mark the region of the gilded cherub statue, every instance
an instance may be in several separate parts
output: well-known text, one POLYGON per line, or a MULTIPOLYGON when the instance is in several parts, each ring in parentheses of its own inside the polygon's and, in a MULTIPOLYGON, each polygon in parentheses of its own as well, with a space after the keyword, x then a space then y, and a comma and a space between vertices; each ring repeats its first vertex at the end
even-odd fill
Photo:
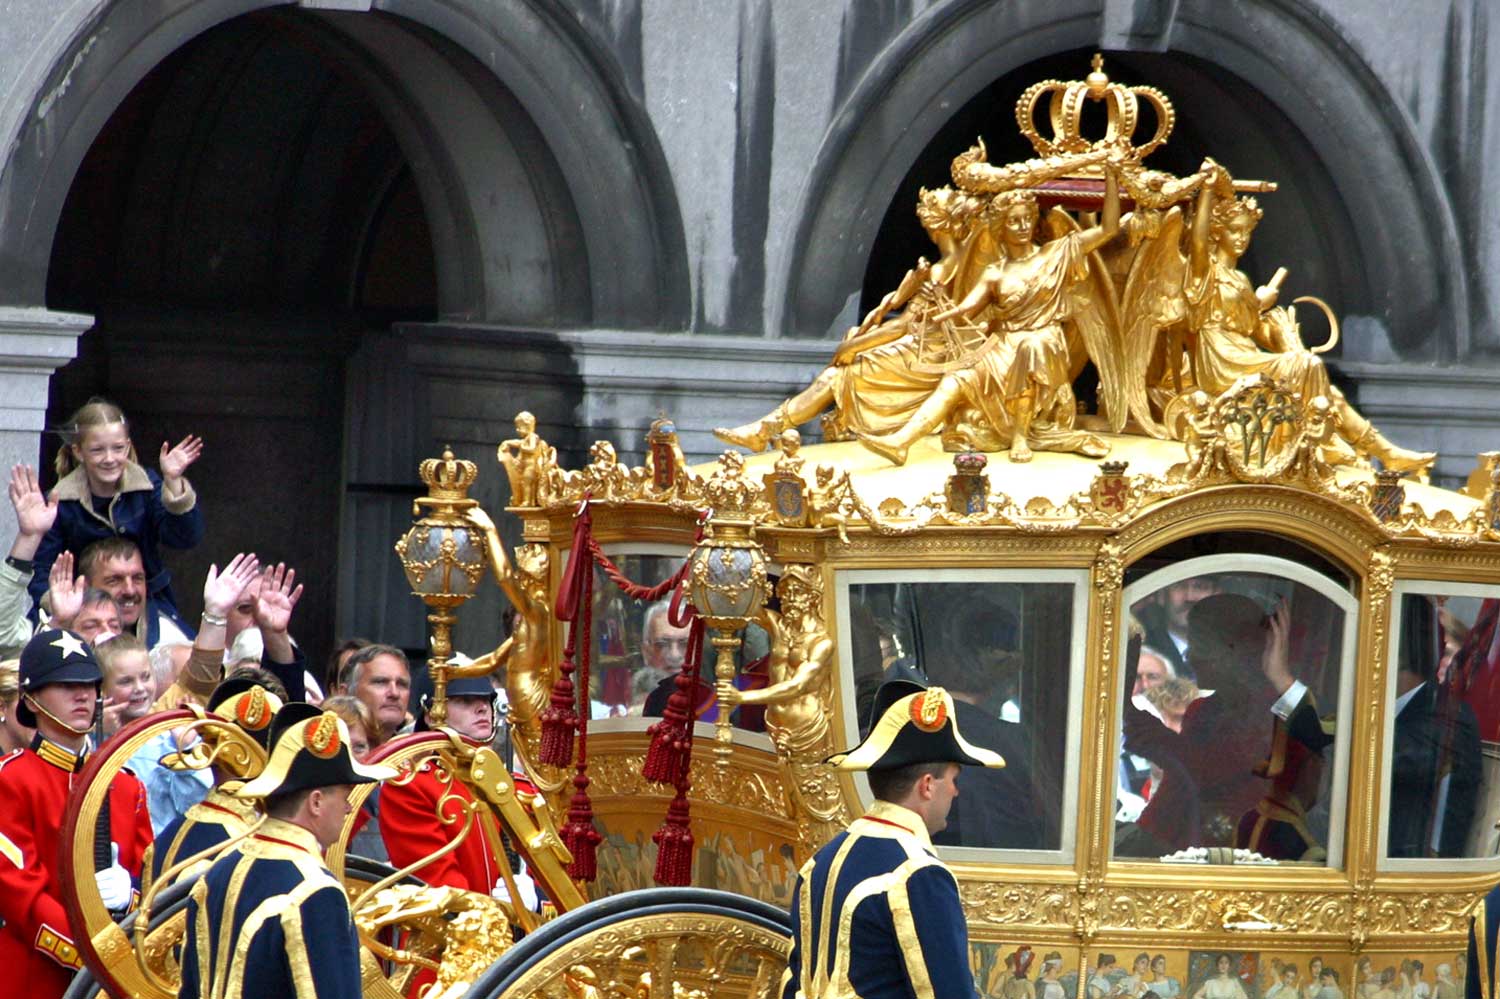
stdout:
MULTIPOLYGON (((1216 396, 1230 389, 1242 376, 1260 373, 1306 400, 1324 396, 1337 414, 1333 441, 1324 450, 1325 460, 1348 462, 1356 455, 1378 458, 1387 469, 1415 472, 1429 467, 1435 455, 1399 448, 1382 436, 1330 382, 1320 356, 1303 346, 1290 310, 1275 308, 1282 271, 1268 284, 1256 287, 1237 266, 1263 213, 1254 197, 1237 197, 1229 173, 1212 160, 1205 160, 1200 172, 1207 178, 1198 191, 1184 255, 1180 241, 1180 215, 1169 211, 1159 235, 1145 246, 1133 264, 1123 304, 1130 356, 1127 365, 1133 391, 1156 388, 1155 400, 1165 414, 1172 401, 1198 388, 1216 396), (1167 338, 1165 356, 1157 351, 1157 334, 1180 324, 1186 331, 1187 357, 1179 358, 1172 335, 1167 338)), ((1129 407, 1147 429, 1161 437, 1174 429, 1158 427, 1138 393, 1129 407)))
POLYGON ((822 584, 815 567, 796 565, 787 567, 776 588, 781 610, 763 609, 756 620, 770 636, 769 685, 757 690, 739 690, 729 681, 720 681, 716 691, 720 705, 764 704, 766 724, 781 753, 791 759, 820 759, 827 754, 829 706, 826 701, 826 680, 834 648, 823 621, 821 608, 822 584))
POLYGON ((532 413, 523 410, 517 413, 514 420, 517 437, 503 441, 497 447, 497 458, 506 471, 511 487, 511 507, 531 507, 539 505, 542 484, 546 481, 548 469, 556 464, 556 451, 536 434, 536 419, 532 413))
POLYGON ((852 488, 848 471, 839 472, 831 465, 821 464, 816 467, 814 484, 809 492, 809 523, 816 528, 834 526, 841 541, 847 544, 849 540, 847 533, 847 516, 843 508, 852 488))
POLYGON ((773 466, 776 473, 796 476, 800 477, 805 460, 799 454, 801 443, 801 434, 794 428, 786 428, 778 437, 778 445, 780 453, 773 466))

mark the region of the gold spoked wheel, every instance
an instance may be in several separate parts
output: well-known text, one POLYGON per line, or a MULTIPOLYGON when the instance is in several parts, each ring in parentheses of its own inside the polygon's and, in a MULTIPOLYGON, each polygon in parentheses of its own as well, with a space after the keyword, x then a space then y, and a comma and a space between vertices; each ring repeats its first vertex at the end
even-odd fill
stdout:
POLYGON ((688 999, 769 999, 778 988, 790 948, 790 927, 786 910, 735 893, 695 888, 657 888, 623 893, 593 902, 547 924, 513 947, 483 974, 466 994, 468 999, 596 999, 619 994, 688 999))

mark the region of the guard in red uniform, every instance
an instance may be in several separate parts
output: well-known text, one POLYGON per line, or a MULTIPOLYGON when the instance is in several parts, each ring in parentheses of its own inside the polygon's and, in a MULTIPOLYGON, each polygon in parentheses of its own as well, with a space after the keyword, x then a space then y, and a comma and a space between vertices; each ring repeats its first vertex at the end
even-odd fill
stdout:
MULTIPOLYGON (((443 780, 436 768, 429 763, 418 770, 407 784, 387 783, 380 790, 379 827, 392 866, 401 869, 441 849, 462 829, 463 810, 474 797, 461 782, 443 780), (444 825, 437 818, 439 801, 445 798, 442 814, 453 823, 444 825)), ((484 828, 475 827, 456 848, 413 872, 429 885, 453 887, 507 900, 510 896, 503 880, 500 864, 508 862, 504 854, 497 858, 490 844, 499 841, 499 830, 490 813, 482 811, 475 818, 484 828)), ((495 725, 494 692, 487 677, 470 677, 451 680, 447 688, 447 719, 445 725, 470 742, 483 745, 492 739, 495 725)), ((522 872, 513 875, 522 898, 519 903, 534 911, 537 906, 536 888, 529 876, 522 872)), ((436 978, 429 971, 413 977, 408 994, 416 998, 436 978)))
MULTIPOLYGON (((436 819, 438 801, 445 796, 459 799, 445 805, 445 818, 460 819, 463 806, 474 799, 467 787, 457 782, 444 782, 431 764, 420 769, 408 784, 387 784, 380 789, 379 826, 392 866, 400 869, 442 848, 463 826, 460 820, 446 826, 436 819)), ((499 864, 490 847, 491 836, 499 833, 490 817, 482 812, 478 820, 491 828, 487 831, 475 828, 456 849, 414 872, 429 885, 454 887, 489 895, 503 882, 499 864)), ((448 684, 446 726, 474 744, 487 744, 494 735, 494 690, 485 676, 455 679, 448 684)), ((530 907, 535 907, 534 887, 531 898, 522 900, 530 907)), ((524 895, 530 880, 518 878, 524 895)))
MULTIPOLYGON (((0 966, 10 982, 24 984, 27 997, 46 999, 61 996, 81 962, 63 907, 64 887, 59 876, 61 829, 69 795, 83 766, 102 675, 88 644, 71 631, 48 629, 33 637, 22 652, 19 670, 21 696, 16 708, 18 719, 38 730, 30 747, 13 752, 0 761, 0 919, 0 966)), ((142 860, 152 836, 144 788, 134 776, 123 771, 113 778, 108 799, 111 861, 95 873, 96 887, 109 909, 126 912, 137 900, 142 860)))

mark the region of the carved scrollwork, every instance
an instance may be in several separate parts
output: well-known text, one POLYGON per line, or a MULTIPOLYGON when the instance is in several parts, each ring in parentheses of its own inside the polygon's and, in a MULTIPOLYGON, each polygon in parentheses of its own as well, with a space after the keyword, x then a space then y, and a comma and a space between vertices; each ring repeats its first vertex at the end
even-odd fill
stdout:
POLYGON ((1386 894, 1375 896, 1370 907, 1367 931, 1371 934, 1418 933, 1424 934, 1462 933, 1467 931, 1469 916, 1475 902, 1475 894, 1450 892, 1435 894, 1386 894))
POLYGON ((1175 932, 1201 932, 1222 933, 1227 923, 1243 913, 1255 913, 1281 931, 1330 934, 1343 932, 1349 926, 1351 905, 1348 893, 1335 891, 1316 893, 1195 889, 1120 888, 1111 891, 1104 922, 1111 929, 1139 929, 1175 932))
MULTIPOLYGON (((708 751, 695 754, 691 770, 691 783, 695 800, 716 802, 771 816, 788 815, 787 791, 780 778, 772 774, 741 767, 730 768, 727 772, 715 767, 708 751)), ((648 783, 641 773, 645 758, 645 753, 613 753, 596 751, 589 762, 590 792, 596 800, 608 796, 670 798, 674 792, 670 786, 648 783)))
POLYGON ((1222 937, 1248 915, 1274 932, 1346 937, 1359 950, 1373 937, 1421 935, 1459 935, 1465 932, 1476 895, 1464 892, 1428 893, 1376 891, 1371 880, 1351 891, 1336 889, 1310 892, 1173 887, 1110 886, 1084 877, 1075 885, 960 881, 960 895, 971 929, 980 937, 992 936, 990 928, 1012 937, 1017 926, 1043 933, 1069 932, 1082 942, 1118 931, 1140 931, 1222 937))
POLYGON ((1044 928, 1063 928, 1071 926, 1078 898, 1076 889, 1065 885, 1022 885, 1007 883, 962 881, 960 885, 960 894, 965 913, 971 924, 984 924, 996 926, 1022 926, 1044 928))

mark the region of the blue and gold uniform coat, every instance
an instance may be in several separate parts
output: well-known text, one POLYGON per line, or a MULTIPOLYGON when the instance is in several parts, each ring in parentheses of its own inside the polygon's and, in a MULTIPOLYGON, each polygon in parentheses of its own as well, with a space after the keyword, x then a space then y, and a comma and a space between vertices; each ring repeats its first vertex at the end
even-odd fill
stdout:
MULTIPOLYGON (((174 819, 159 833, 146 854, 144 879, 146 884, 153 885, 163 872, 179 862, 244 833, 258 820, 258 812, 253 805, 215 788, 209 791, 206 799, 189 807, 185 814, 174 819)), ((211 865, 212 859, 180 873, 174 881, 211 865)))
POLYGON ((1500 928, 1500 885, 1493 889, 1477 904, 1472 913, 1467 946, 1465 986, 1465 999, 1494 999, 1495 989, 1497 932, 1500 928))
POLYGON ((970 964, 967 931, 954 874, 935 856, 923 820, 912 810, 877 800, 871 809, 816 854, 800 871, 792 903, 793 944, 782 986, 782 999, 968 999, 976 995, 970 964))
POLYGON ((323 864, 317 839, 299 826, 269 817, 256 833, 221 857, 193 887, 187 915, 187 935, 183 950, 181 999, 361 999, 358 943, 344 889, 323 864))

